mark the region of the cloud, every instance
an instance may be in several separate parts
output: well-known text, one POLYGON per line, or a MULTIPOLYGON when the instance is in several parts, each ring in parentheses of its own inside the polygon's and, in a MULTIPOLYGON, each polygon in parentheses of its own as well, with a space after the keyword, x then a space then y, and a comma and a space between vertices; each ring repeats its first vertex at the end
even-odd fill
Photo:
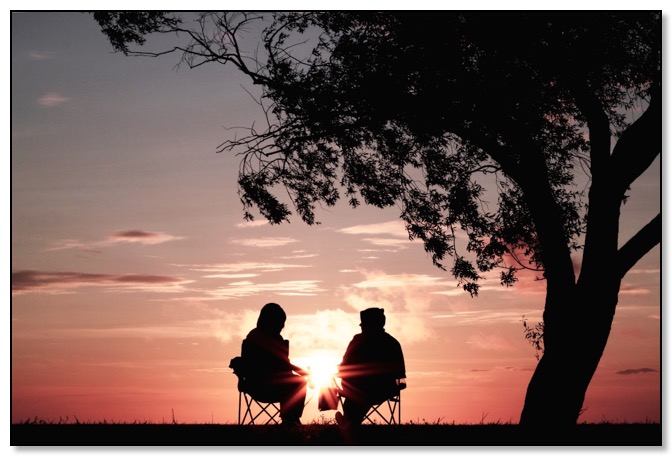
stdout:
POLYGON ((233 244, 249 247, 253 247, 266 248, 284 246, 293 243, 298 242, 298 240, 292 238, 282 237, 264 237, 266 238, 246 239, 234 239, 230 241, 233 244))
POLYGON ((623 375, 629 375, 645 373, 648 373, 659 372, 655 369, 649 368, 640 368, 636 369, 628 369, 620 371, 617 371, 616 374, 623 375))
POLYGON ((260 274, 248 273, 241 273, 237 274, 215 274, 203 276, 206 278, 216 278, 231 279, 252 278, 256 277, 260 274))
POLYGON ((383 247, 387 247, 394 248, 390 251, 395 251, 407 248, 411 241, 407 239, 381 238, 364 238, 363 240, 372 244, 376 246, 383 247))
POLYGON ((433 315, 431 318, 436 319, 449 319, 457 324, 474 324, 481 325, 485 324, 506 323, 518 324, 522 325, 523 314, 530 322, 542 319, 540 311, 517 309, 512 309, 507 311, 487 310, 461 310, 446 314, 433 315))
POLYGON ((421 274, 400 274, 392 275, 376 272, 365 271, 364 274, 367 279, 351 285, 356 288, 391 288, 426 287, 449 286, 454 287, 455 283, 453 280, 449 282, 440 277, 432 276, 421 274))
POLYGON ((348 312, 339 309, 317 310, 314 314, 290 315, 283 331, 283 337, 291 341, 291 353, 293 361, 300 362, 300 357, 317 350, 334 351, 337 357, 342 357, 347 345, 355 334, 360 332, 358 313, 348 312), (341 347, 338 351, 334 349, 341 347))
POLYGON ((37 102, 40 105, 49 108, 57 106, 70 101, 70 98, 59 94, 55 92, 49 92, 38 99, 37 102))
POLYGON ((283 256, 278 256, 274 258, 283 259, 298 259, 313 258, 319 256, 319 254, 313 253, 308 253, 304 250, 300 250, 296 251, 294 251, 291 255, 283 256))
POLYGON ((647 269, 646 268, 638 269, 635 268, 628 271, 628 274, 648 274, 659 275, 661 271, 660 270, 659 268, 655 268, 647 269))
POLYGON ((631 284, 622 284, 619 293, 621 295, 639 295, 650 294, 651 290, 646 288, 639 287, 635 285, 631 284))
POLYGON ((357 225, 337 230, 337 232, 353 235, 382 236, 380 237, 367 237, 362 240, 378 247, 388 248, 388 251, 394 252, 403 249, 408 248, 410 242, 404 223, 399 220, 372 224, 357 225))
POLYGON ((54 251, 72 249, 79 249, 93 251, 95 250, 94 246, 97 243, 85 243, 72 239, 66 239, 64 240, 54 241, 56 242, 52 243, 52 247, 47 248, 46 251, 54 251))
POLYGON ((466 291, 461 287, 456 286, 454 289, 448 290, 437 291, 433 291, 430 293, 436 295, 451 296, 460 297, 465 295, 466 291))
POLYGON ((378 271, 360 271, 364 276, 364 280, 342 288, 343 299, 349 306, 357 311, 370 307, 383 307, 388 318, 387 328, 404 343, 413 343, 418 341, 425 340, 431 336, 431 331, 427 325, 428 321, 425 317, 432 303, 438 298, 432 295, 431 291, 437 291, 446 286, 454 287, 454 282, 449 282, 440 277, 418 274, 388 274, 378 271))
POLYGON ((235 225, 235 227, 240 229, 253 228, 264 226, 269 224, 270 223, 266 220, 257 220, 253 221, 248 221, 239 223, 235 225))
POLYGON ((511 351, 513 348, 510 342, 504 338, 495 334, 490 334, 478 333, 470 336, 466 343, 481 350, 501 352, 504 351, 511 351))
POLYGON ((186 267, 193 271, 211 273, 211 274, 204 277, 211 278, 236 278, 255 277, 257 272, 274 272, 296 268, 306 268, 311 266, 306 265, 282 263, 264 262, 240 262, 238 263, 195 264, 193 265, 175 265, 186 267), (232 274, 236 276, 231 277, 232 274))
POLYGON ((357 225, 337 230, 337 232, 355 235, 382 235, 402 237, 408 239, 408 235, 404 223, 400 220, 371 224, 357 225))
MULTIPOLYGON (((101 338, 105 339, 128 338, 173 339, 189 339, 214 338, 224 343, 235 341, 240 342, 256 324, 260 309, 245 309, 236 312, 228 311, 207 306, 193 310, 199 315, 195 319, 187 321, 154 325, 107 328, 56 329, 49 331, 50 334, 68 338, 101 338)), ((333 350, 337 356, 342 356, 347 344, 356 333, 360 332, 358 315, 340 310, 330 310, 326 309, 304 314, 290 314, 282 333, 283 338, 290 340, 291 346, 290 353, 291 359, 295 362, 317 350, 333 350)), ((45 331, 38 333, 43 336, 45 331)))
POLYGON ((314 296, 324 291, 318 284, 322 281, 315 280, 296 280, 292 281, 285 281, 266 283, 257 283, 250 281, 233 282, 224 287, 220 287, 206 292, 211 298, 227 300, 252 296, 263 293, 273 293, 280 296, 314 296))
POLYGON ((27 54, 29 59, 34 60, 48 60, 53 58, 53 53, 51 52, 33 51, 31 51, 27 54))
POLYGON ((149 325, 127 326, 92 328, 72 328, 46 329, 35 332, 30 331, 18 333, 14 336, 22 339, 51 337, 61 339, 119 339, 138 338, 147 340, 168 339, 190 339, 192 344, 196 343, 194 339, 214 338, 225 343, 234 340, 242 340, 249 331, 255 327, 259 311, 247 310, 239 312, 226 312, 219 309, 205 308, 195 319, 149 325))
POLYGON ((154 232, 139 230, 128 230, 126 231, 119 231, 115 233, 105 241, 109 244, 121 243, 125 242, 132 243, 138 243, 146 245, 152 245, 159 244, 175 240, 180 240, 184 237, 170 235, 162 232, 154 232))
POLYGON ((61 272, 26 270, 12 272, 12 293, 15 295, 33 292, 52 294, 59 294, 70 293, 75 289, 86 286, 101 286, 129 291, 182 292, 182 285, 188 282, 178 278, 169 276, 129 274, 97 274, 77 272, 61 272))
POLYGON ((90 250, 94 251, 99 248, 120 244, 129 243, 135 243, 145 245, 155 245, 176 240, 184 239, 183 237, 175 236, 161 232, 156 232, 135 229, 129 230, 117 231, 104 240, 92 242, 85 242, 69 239, 58 241, 46 251, 53 251, 77 248, 77 249, 90 250))

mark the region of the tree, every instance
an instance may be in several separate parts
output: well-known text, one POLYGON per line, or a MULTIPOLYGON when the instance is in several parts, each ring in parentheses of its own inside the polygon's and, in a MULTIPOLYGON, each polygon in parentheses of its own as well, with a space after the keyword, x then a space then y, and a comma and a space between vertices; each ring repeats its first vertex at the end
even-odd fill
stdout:
POLYGON ((655 11, 529 12, 449 12, 201 13, 191 25, 173 13, 95 13, 95 17, 116 50, 133 55, 182 54, 182 62, 193 68, 211 62, 236 66, 263 90, 260 102, 268 122, 262 132, 253 127, 245 137, 224 142, 218 150, 240 153, 239 192, 248 220, 253 206, 272 223, 286 222, 294 210, 306 224, 314 224, 316 205, 334 205, 344 195, 354 208, 362 202, 379 207, 398 205, 410 239, 421 239, 436 266, 450 271, 473 297, 478 294, 478 280, 491 271, 500 270, 501 284, 512 286, 521 268, 536 270, 548 287, 543 316, 543 352, 528 387, 520 421, 522 425, 566 426, 576 424, 589 384, 608 340, 623 275, 662 239, 662 226, 660 213, 619 249, 619 214, 631 184, 651 165, 662 149, 661 14, 655 11), (186 44, 157 52, 139 50, 149 32, 184 34, 186 44), (240 38, 249 30, 261 30, 261 48, 253 53, 244 50, 240 38), (469 241, 463 248, 456 241, 456 230, 466 231, 469 241), (571 253, 582 250, 580 269, 575 273, 571 253), (634 122, 624 114, 637 106, 644 111, 634 122), (582 176, 589 180, 589 186, 578 185, 582 176), (485 201, 495 193, 497 205, 485 201))

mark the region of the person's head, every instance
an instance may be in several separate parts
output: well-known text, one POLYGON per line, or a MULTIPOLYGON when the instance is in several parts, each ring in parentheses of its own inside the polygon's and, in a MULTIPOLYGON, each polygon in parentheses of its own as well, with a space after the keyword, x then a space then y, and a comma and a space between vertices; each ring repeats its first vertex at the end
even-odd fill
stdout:
POLYGON ((279 334, 284 327, 286 319, 286 314, 280 305, 273 303, 268 303, 262 307, 257 322, 257 327, 262 330, 270 333, 279 334))
POLYGON ((386 318, 384 314, 384 309, 380 308, 369 308, 360 312, 360 325, 363 331, 374 330, 381 330, 385 327, 386 318))

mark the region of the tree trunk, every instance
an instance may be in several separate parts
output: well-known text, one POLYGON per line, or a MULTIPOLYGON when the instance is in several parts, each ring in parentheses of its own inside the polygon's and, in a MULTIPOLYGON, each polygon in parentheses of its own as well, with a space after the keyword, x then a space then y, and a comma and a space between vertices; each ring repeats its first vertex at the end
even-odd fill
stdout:
POLYGON ((602 236, 587 236, 580 278, 575 284, 549 277, 544 316, 544 352, 530 382, 519 424, 528 428, 561 431, 575 425, 581 413, 587 389, 600 361, 608 340, 616 308, 622 275, 616 265, 615 231, 613 227, 617 227, 618 209, 607 211, 604 204, 597 212, 601 221, 592 224, 602 229, 594 231, 602 236))
MULTIPOLYGON (((598 366, 608 340, 618 299, 618 291, 620 287, 620 278, 616 274, 586 283, 580 283, 567 292, 562 312, 554 313, 544 312, 545 333, 544 338, 544 354, 539 362, 528 387, 526 398, 520 421, 521 426, 537 429, 541 426, 546 429, 557 430, 566 429, 575 425, 581 414, 587 389, 598 366)), ((558 308, 557 302, 547 308, 558 308)), ((550 295, 547 299, 558 299, 550 295)))
MULTIPOLYGON (((579 279, 575 282, 562 274, 562 270, 546 268, 547 288, 544 316, 544 353, 530 382, 520 421, 521 426, 554 430, 566 429, 575 425, 581 413, 587 389, 597 368, 610 334, 620 287, 621 275, 617 267, 618 226, 620 211, 620 198, 611 191, 605 179, 594 177, 589 195, 590 207, 587 218, 587 231, 579 279)), ((560 251, 560 247, 547 242, 543 247, 545 262, 553 264, 555 249, 560 251)), ((557 242, 557 237, 549 239, 557 242)))

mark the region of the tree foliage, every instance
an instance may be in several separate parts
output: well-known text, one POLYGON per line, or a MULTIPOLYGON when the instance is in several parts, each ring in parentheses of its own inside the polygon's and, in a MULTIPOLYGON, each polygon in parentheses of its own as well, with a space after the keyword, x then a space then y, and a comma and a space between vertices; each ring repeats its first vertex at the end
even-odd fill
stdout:
POLYGON ((183 28, 181 19, 162 13, 95 13, 116 49, 129 53, 128 42, 143 43, 147 31, 187 33, 191 40, 182 50, 184 61, 193 67, 209 62, 234 63, 263 87, 262 101, 269 122, 264 131, 252 129, 246 137, 226 141, 219 150, 242 153, 239 186, 246 218, 253 219, 252 206, 273 223, 286 222, 294 210, 308 224, 316 223, 316 206, 332 206, 344 195, 354 208, 362 202, 378 207, 399 206, 411 240, 420 238, 435 264, 443 269, 447 256, 452 258, 451 271, 469 292, 477 294, 479 278, 486 272, 500 267, 502 284, 512 285, 518 267, 544 268, 539 239, 524 188, 538 186, 552 195, 566 245, 575 250, 585 229, 585 187, 575 185, 578 166, 591 173, 589 118, 586 112, 592 104, 601 109, 615 139, 629 126, 627 113, 650 102, 651 91, 660 89, 660 15, 652 12, 496 12, 450 12, 429 14, 417 12, 332 12, 253 14, 201 13, 196 27, 183 28), (241 35, 248 29, 266 24, 261 38, 265 53, 246 54, 240 44, 241 35), (468 234, 468 244, 458 247, 456 229, 468 234), (498 195, 486 195, 485 182, 496 186, 498 195))

